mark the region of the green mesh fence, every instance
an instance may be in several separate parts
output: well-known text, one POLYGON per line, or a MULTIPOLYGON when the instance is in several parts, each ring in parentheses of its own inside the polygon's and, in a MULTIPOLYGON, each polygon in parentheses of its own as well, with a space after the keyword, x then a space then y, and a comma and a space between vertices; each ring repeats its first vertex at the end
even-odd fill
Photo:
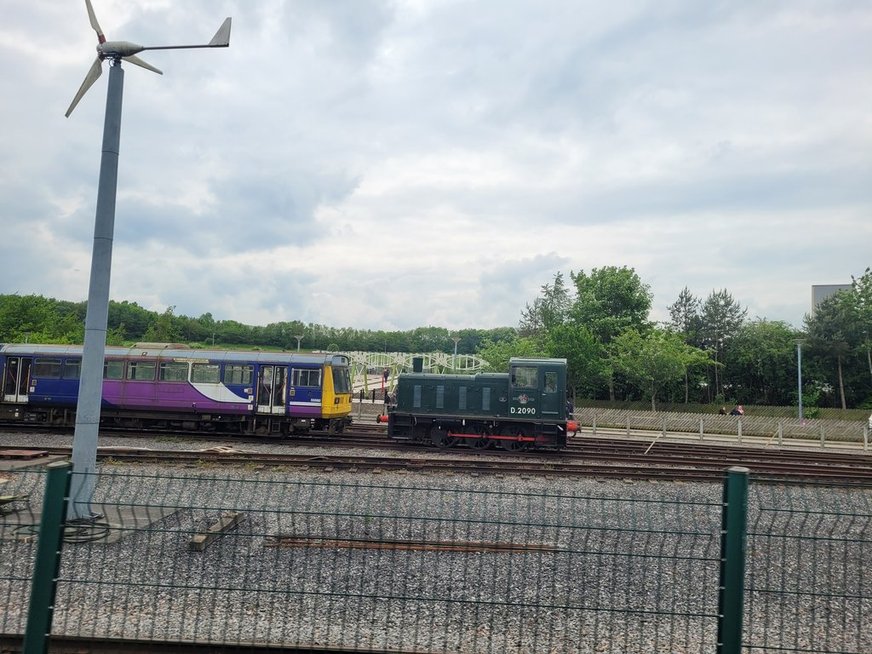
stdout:
MULTIPOLYGON (((716 486, 706 499, 651 499, 600 494, 515 493, 459 488, 306 482, 266 479, 100 474, 91 510, 100 515, 92 524, 67 525, 52 634, 98 639, 108 638, 346 648, 363 651, 472 652, 711 652, 715 646, 719 552, 720 503, 716 486)), ((0 594, 19 616, 24 613, 22 580, 0 579, 0 594)), ((4 623, 5 631, 21 629, 20 620, 4 623)))
POLYGON ((872 490, 826 486, 791 487, 752 485, 748 530, 745 602, 745 651, 752 653, 797 652, 867 654, 872 651, 872 573, 869 568, 872 558, 872 490))
POLYGON ((0 634, 23 634, 26 622, 36 550, 39 520, 41 516, 45 475, 44 470, 9 473, 0 472, 0 634))
MULTIPOLYGON (((579 483, 584 492, 525 492, 486 490, 501 485, 496 480, 459 478, 450 485, 346 483, 313 480, 291 481, 276 473, 253 472, 250 479, 215 476, 207 472, 186 476, 104 473, 97 478, 93 521, 66 525, 52 633, 59 636, 240 645, 256 644, 370 651, 439 652, 716 652, 722 502, 718 484, 638 485, 579 483)), ((872 652, 872 577, 864 567, 869 561, 872 493, 869 489, 752 484, 749 496, 743 652, 872 652)), ((18 498, 0 505, 0 634, 24 633, 44 478, 43 472, 3 473, 0 495, 18 498)))

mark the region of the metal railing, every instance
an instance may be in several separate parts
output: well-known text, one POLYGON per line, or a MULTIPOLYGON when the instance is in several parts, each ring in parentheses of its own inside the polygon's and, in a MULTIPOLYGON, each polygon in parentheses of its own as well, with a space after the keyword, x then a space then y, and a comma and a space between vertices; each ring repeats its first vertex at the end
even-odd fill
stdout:
POLYGON ((867 452, 870 448, 869 424, 859 421, 820 419, 810 419, 804 420, 747 415, 741 416, 719 415, 707 415, 696 413, 663 412, 593 408, 576 408, 574 415, 580 422, 583 429, 594 434, 602 430, 620 431, 629 435, 635 432, 659 432, 662 438, 674 437, 700 439, 725 439, 740 443, 745 439, 752 438, 763 439, 774 444, 781 444, 787 441, 798 441, 823 447, 830 445, 858 444, 867 452))

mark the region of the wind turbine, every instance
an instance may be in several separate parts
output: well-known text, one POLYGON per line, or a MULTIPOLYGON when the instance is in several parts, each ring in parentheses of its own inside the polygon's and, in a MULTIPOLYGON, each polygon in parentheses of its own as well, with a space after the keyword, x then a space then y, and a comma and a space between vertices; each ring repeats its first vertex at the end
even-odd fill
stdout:
POLYGON ((97 56, 65 114, 68 118, 81 99, 102 73, 102 61, 109 60, 110 70, 106 106, 93 247, 79 393, 78 397, 72 457, 74 475, 71 481, 69 519, 88 520, 94 517, 90 504, 95 484, 96 454, 102 396, 103 371, 108 313, 109 292, 114 225, 124 72, 120 62, 126 61, 162 75, 162 72, 136 56, 140 51, 151 50, 228 47, 231 27, 231 17, 226 18, 210 42, 202 45, 144 46, 126 41, 107 41, 98 22, 90 0, 85 0, 90 23, 98 37, 97 56))

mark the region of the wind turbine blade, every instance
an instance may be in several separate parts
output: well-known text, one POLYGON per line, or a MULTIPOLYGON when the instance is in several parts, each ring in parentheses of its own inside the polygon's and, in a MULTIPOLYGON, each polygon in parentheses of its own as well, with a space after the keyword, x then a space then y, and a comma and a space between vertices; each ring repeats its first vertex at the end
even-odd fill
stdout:
POLYGON ((68 118, 81 99, 88 90, 101 75, 102 71, 102 63, 99 57, 97 57, 88 72, 83 82, 75 96, 65 115, 68 118))
POLYGON ((99 43, 103 44, 106 40, 101 28, 98 22, 90 0, 85 0, 86 6, 88 13, 91 26, 97 34, 99 43))
POLYGON ((211 40, 208 45, 210 47, 228 47, 229 45, 231 26, 231 17, 227 17, 211 40))
POLYGON ((162 71, 151 65, 146 62, 140 58, 134 55, 130 55, 128 56, 122 57, 123 60, 139 66, 156 73, 163 75, 162 71))

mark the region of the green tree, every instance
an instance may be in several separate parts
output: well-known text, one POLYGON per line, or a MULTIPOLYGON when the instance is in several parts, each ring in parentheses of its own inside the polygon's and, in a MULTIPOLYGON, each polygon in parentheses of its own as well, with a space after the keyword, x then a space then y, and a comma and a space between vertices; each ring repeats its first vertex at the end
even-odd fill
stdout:
POLYGON ((684 377, 688 367, 701 364, 709 360, 706 353, 685 343, 680 335, 674 332, 658 329, 652 329, 643 335, 635 330, 626 330, 613 340, 609 348, 615 369, 620 371, 639 387, 642 392, 650 397, 652 410, 656 410, 656 398, 659 391, 666 385, 679 380, 684 377))
POLYGON ((510 357, 543 357, 547 356, 537 341, 529 337, 518 337, 512 340, 506 340, 498 342, 486 341, 479 350, 479 356, 489 364, 488 370, 494 372, 508 372, 510 357))
POLYGON ((594 397, 597 390, 609 376, 605 348, 586 327, 568 324, 553 326, 547 333, 546 350, 548 356, 567 359, 568 373, 568 383, 574 397, 579 393, 587 397, 594 397))
MULTIPOLYGON (((648 318, 651 306, 652 296, 650 289, 631 268, 610 266, 593 270, 588 275, 584 271, 570 274, 577 293, 569 312, 569 321, 576 326, 582 326, 589 330, 602 346, 607 346, 612 340, 625 331, 634 330, 641 334, 652 328, 648 318)), ((609 359, 605 357, 600 368, 605 376, 610 400, 614 400, 616 381, 609 359)))
POLYGON ((573 298, 564 281, 563 274, 559 271, 555 276, 552 284, 546 284, 541 287, 541 295, 533 301, 532 306, 529 302, 522 313, 519 331, 522 336, 544 336, 552 329, 562 324, 566 321, 573 298))
POLYGON ((711 293, 703 303, 700 316, 700 346, 713 353, 714 362, 722 364, 713 368, 715 395, 723 394, 722 376, 718 373, 725 359, 724 353, 744 322, 748 310, 741 306, 725 288, 711 293))
POLYGON ((176 323, 174 314, 175 306, 170 306, 150 325, 143 336, 143 340, 147 342, 160 343, 174 343, 181 340, 181 333, 176 323))
POLYGON ((857 350, 860 340, 860 333, 857 328, 853 299, 851 291, 840 291, 826 299, 818 305, 812 315, 806 317, 806 329, 812 351, 835 365, 836 381, 842 410, 847 408, 845 377, 845 363, 857 350))
POLYGON ((584 271, 570 274, 576 290, 576 296, 569 312, 570 320, 575 324, 587 327, 602 344, 607 345, 614 338, 624 331, 632 329, 644 334, 650 327, 648 316, 651 308, 652 294, 648 285, 644 284, 632 268, 608 266, 600 269, 593 268, 588 275, 584 271))
POLYGON ((785 322, 757 319, 743 325, 735 335, 728 353, 728 381, 731 385, 737 402, 777 405, 792 404, 796 395, 793 391, 796 368, 796 341, 799 334, 785 322))

